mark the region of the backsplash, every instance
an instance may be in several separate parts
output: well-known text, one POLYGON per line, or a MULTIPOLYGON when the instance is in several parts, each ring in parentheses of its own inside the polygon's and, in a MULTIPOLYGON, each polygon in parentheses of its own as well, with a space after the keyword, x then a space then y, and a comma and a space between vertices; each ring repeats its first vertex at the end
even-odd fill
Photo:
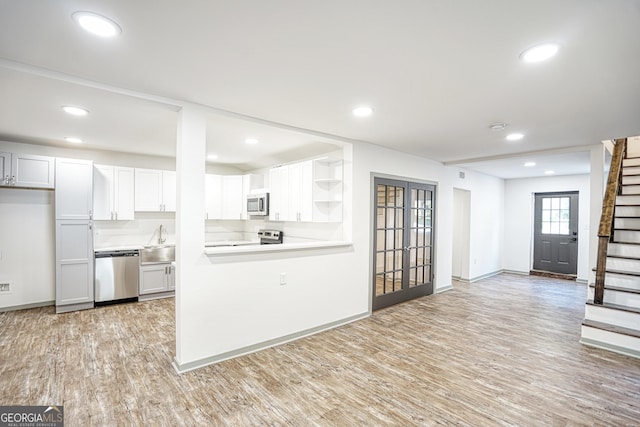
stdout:
POLYGON ((135 220, 129 221, 94 221, 94 247, 98 249, 109 247, 125 246, 129 245, 136 246, 142 246, 158 244, 158 234, 160 225, 163 225, 163 237, 166 237, 166 244, 175 244, 175 214, 171 213, 136 213, 135 220))

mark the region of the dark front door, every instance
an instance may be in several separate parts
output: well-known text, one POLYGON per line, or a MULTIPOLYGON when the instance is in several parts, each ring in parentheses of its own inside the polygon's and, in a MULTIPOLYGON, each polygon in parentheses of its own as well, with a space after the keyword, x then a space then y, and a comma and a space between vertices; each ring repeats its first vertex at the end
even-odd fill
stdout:
POLYGON ((376 178, 374 182, 376 190, 374 232, 374 263, 373 306, 374 310, 414 298, 433 293, 433 273, 432 269, 433 253, 433 231, 435 186, 431 185, 387 179, 376 178))
POLYGON ((577 274, 578 204, 578 192, 566 192, 564 193, 541 193, 535 194, 534 237, 534 256, 533 269, 543 271, 565 274, 577 274))

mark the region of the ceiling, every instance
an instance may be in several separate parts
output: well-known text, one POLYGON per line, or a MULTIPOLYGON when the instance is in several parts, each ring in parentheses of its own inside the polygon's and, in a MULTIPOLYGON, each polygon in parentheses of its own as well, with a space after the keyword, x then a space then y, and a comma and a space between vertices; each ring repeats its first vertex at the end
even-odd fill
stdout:
POLYGON ((606 139, 640 134, 640 0, 543 0, 532 2, 459 0, 454 2, 427 0, 386 2, 325 0, 319 3, 281 0, 175 2, 168 0, 53 1, 25 0, 0 0, 0 139, 64 145, 63 136, 81 136, 88 148, 174 156, 178 100, 210 107, 207 150, 220 155, 217 161, 246 169, 308 153, 318 153, 333 148, 331 139, 364 141, 502 177, 530 176, 536 168, 521 168, 524 159, 515 154, 535 152, 553 162, 556 174, 588 173, 588 155, 568 155, 566 150, 585 153, 585 147, 606 139), (123 32, 114 39, 102 39, 85 33, 70 16, 76 10, 89 10, 109 17, 119 24, 123 32), (526 64, 518 59, 526 47, 553 40, 562 46, 557 56, 544 63, 526 64), (86 118, 67 117, 60 111, 60 105, 81 105, 92 111, 86 118), (361 103, 373 106, 375 113, 366 119, 352 116, 351 109, 361 103), (503 136, 513 130, 526 135, 518 142, 507 142, 503 136), (496 121, 509 124, 503 132, 491 131, 488 126, 496 121), (243 142, 248 135, 261 139, 259 145, 250 147, 243 142), (269 122, 286 126, 273 128, 264 125, 269 122), (248 116, 258 120, 240 121, 239 116, 248 116))

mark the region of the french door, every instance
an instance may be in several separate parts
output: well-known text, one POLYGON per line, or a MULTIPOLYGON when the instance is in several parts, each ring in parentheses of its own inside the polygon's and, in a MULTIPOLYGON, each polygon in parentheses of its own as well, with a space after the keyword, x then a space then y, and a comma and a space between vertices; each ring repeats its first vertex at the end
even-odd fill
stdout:
POLYGON ((375 178, 374 183, 376 194, 375 199, 374 242, 374 258, 373 309, 375 310, 415 298, 433 293, 433 238, 435 186, 427 184, 417 183, 381 178, 375 178))

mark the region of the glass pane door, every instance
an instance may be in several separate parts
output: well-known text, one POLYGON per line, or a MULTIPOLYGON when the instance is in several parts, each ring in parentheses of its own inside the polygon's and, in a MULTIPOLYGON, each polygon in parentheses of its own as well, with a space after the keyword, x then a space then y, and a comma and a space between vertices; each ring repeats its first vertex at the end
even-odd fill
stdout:
POLYGON ((432 281, 431 272, 432 248, 432 208, 433 192, 427 189, 415 188, 411 188, 411 216, 410 233, 409 256, 409 287, 419 286, 432 281))
POLYGON ((375 200, 374 261, 374 309, 380 308, 413 298, 432 293, 432 270, 433 246, 432 241, 434 186, 386 179, 376 178, 374 183, 376 194, 375 200))
POLYGON ((405 238, 404 223, 405 210, 404 197, 404 187, 393 185, 377 184, 376 221, 376 280, 375 295, 384 295, 402 290, 404 257, 404 242, 405 238))

